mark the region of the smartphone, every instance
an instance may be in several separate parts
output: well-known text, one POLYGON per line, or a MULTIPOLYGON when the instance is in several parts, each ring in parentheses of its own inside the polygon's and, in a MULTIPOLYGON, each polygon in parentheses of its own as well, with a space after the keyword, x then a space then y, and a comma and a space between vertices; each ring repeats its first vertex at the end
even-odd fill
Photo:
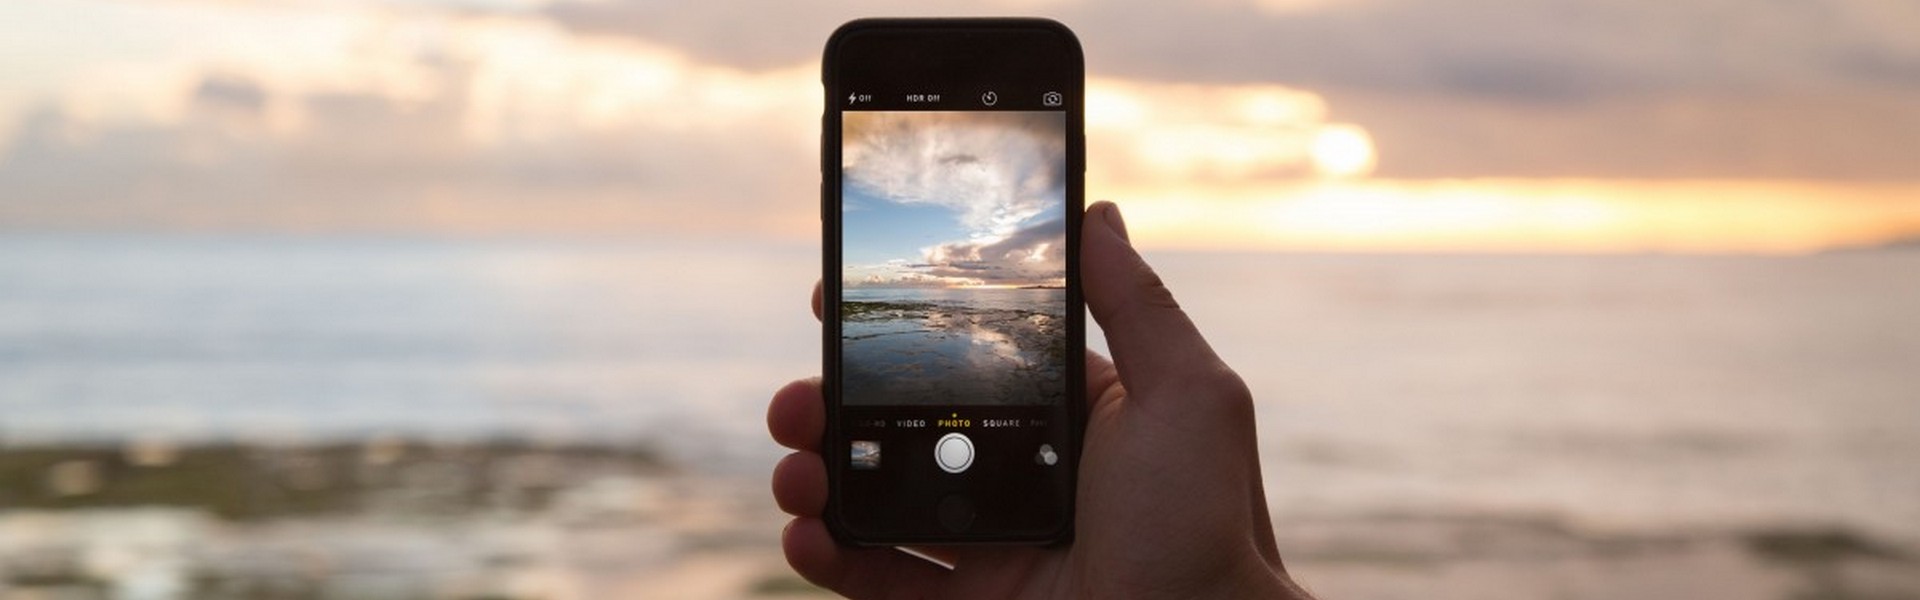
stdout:
POLYGON ((871 19, 849 22, 834 33, 825 47, 822 167, 824 382, 828 420, 822 447, 830 485, 825 520, 836 539, 848 544, 1060 543, 1071 539, 1077 464, 1085 418, 1084 311, 1079 278, 1079 232, 1083 209, 1083 56, 1071 30, 1049 19, 990 19, 871 19))

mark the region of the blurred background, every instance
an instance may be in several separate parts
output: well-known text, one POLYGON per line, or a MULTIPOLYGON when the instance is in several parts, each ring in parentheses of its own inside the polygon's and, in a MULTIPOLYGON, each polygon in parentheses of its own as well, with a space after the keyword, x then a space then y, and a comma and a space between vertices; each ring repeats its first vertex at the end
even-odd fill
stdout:
POLYGON ((1613 2, 1608 0, 1215 0, 1191 3, 1071 0, 675 3, 617 0, 68 0, 0 3, 0 599, 350 598, 403 599, 739 598, 818 594, 785 567, 765 477, 782 451, 764 437, 764 401, 779 384, 818 372, 818 330, 806 300, 819 271, 817 204, 818 51, 834 25, 867 15, 1036 14, 1076 28, 1088 55, 1089 198, 1120 201, 1135 239, 1256 395, 1269 502, 1294 575, 1328 598, 1920 598, 1920 82, 1920 5, 1907 0, 1613 2))

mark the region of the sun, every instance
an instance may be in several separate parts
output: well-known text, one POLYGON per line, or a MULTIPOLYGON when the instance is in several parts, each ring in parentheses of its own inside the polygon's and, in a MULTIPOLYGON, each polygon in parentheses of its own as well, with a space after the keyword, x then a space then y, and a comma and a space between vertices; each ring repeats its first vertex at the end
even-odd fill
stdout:
POLYGON ((1366 175, 1372 171, 1376 163, 1376 156, 1372 140, 1365 130, 1355 125, 1341 124, 1328 124, 1320 128, 1311 142, 1310 154, 1315 170, 1324 175, 1332 177, 1353 177, 1366 175))

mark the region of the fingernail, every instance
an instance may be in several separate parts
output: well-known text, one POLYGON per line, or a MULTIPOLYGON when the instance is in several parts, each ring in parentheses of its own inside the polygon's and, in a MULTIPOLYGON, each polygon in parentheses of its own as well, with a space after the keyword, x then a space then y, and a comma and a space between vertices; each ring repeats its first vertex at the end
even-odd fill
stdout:
POLYGON ((1117 204, 1108 203, 1104 211, 1103 217, 1107 223, 1108 227, 1125 240, 1130 242, 1130 238, 1123 218, 1117 204))

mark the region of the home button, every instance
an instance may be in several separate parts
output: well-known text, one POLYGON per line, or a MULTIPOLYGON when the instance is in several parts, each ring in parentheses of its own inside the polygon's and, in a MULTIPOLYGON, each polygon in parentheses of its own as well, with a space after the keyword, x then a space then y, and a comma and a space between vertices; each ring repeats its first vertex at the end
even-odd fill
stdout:
POLYGON ((976 514, 970 501, 965 496, 958 494, 950 494, 938 502, 937 509, 937 517, 940 523, 950 532, 958 533, 966 530, 974 521, 976 514))

